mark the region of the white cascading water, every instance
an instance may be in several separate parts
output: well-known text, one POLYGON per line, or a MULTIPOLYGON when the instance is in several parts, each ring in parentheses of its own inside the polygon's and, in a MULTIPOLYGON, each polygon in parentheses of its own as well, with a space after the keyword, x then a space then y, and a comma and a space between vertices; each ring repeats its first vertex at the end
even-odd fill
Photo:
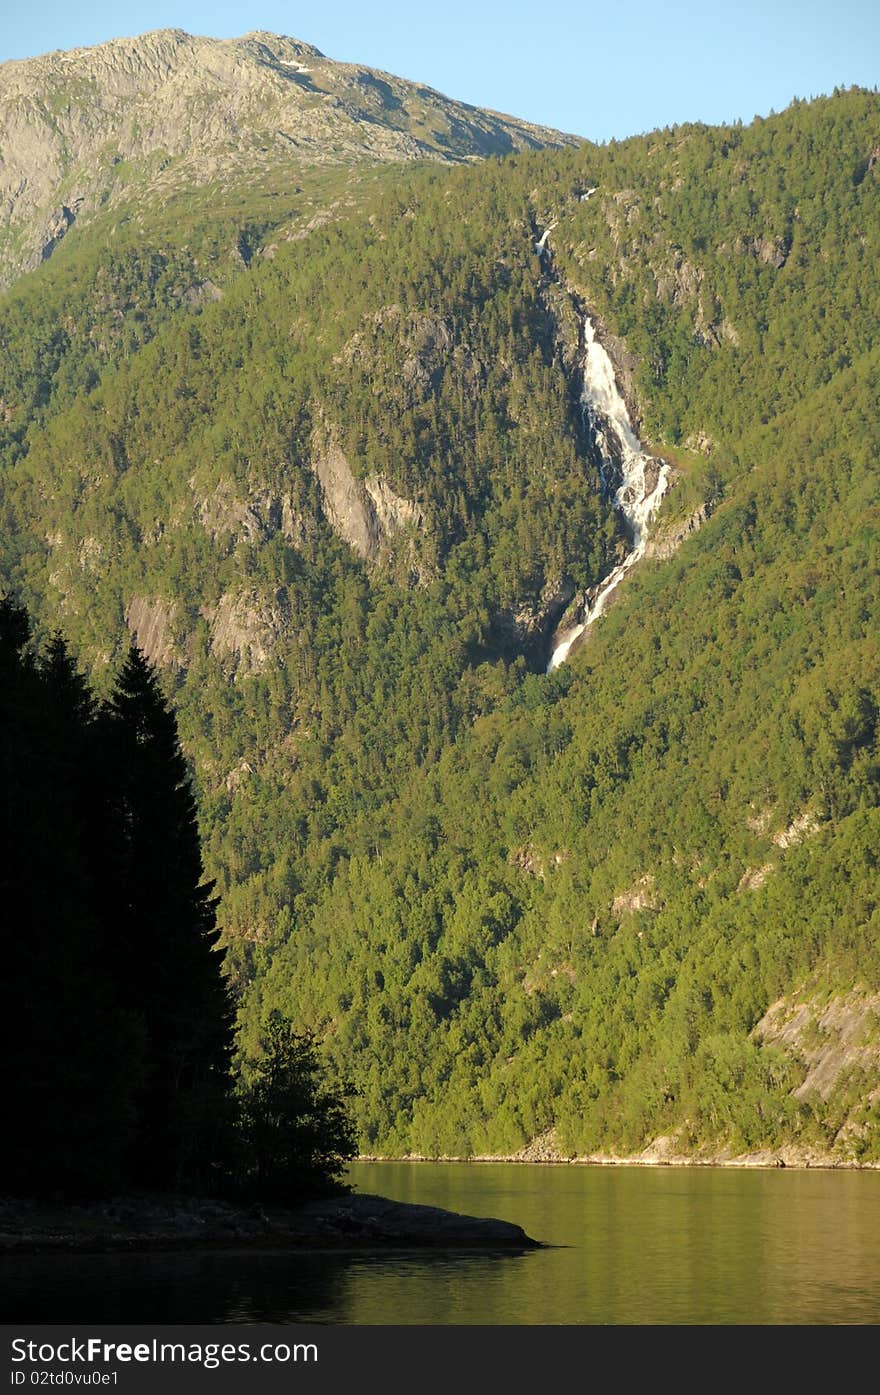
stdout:
POLYGON ((591 428, 600 454, 603 483, 619 478, 621 482, 614 495, 614 505, 628 522, 632 535, 632 549, 602 582, 582 623, 565 632, 565 636, 553 651, 547 671, 551 672, 565 660, 573 644, 595 620, 603 614, 612 593, 626 574, 644 554, 651 522, 670 481, 669 465, 645 452, 633 429, 626 403, 618 388, 611 360, 598 339, 592 321, 586 315, 584 326, 583 386, 581 399, 582 409, 591 428))

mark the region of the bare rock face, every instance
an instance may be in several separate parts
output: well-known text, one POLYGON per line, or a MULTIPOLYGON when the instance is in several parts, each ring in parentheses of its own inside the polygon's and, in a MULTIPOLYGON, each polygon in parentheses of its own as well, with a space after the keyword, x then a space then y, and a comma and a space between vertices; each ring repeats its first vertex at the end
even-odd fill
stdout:
POLYGON ((655 271, 655 282, 658 297, 669 301, 677 307, 695 300, 701 287, 704 273, 678 252, 674 256, 668 265, 655 271))
POLYGON ((229 482, 222 481, 212 494, 199 499, 196 508, 197 519, 209 534, 214 542, 237 541, 240 536, 250 542, 259 541, 264 535, 263 525, 258 513, 249 503, 236 497, 229 482))
POLYGON ((762 264, 771 267, 775 270, 781 270, 788 258, 789 245, 785 239, 778 235, 766 235, 740 240, 740 249, 752 255, 762 264))
POLYGON ((625 340, 611 331, 604 323, 595 319, 599 339, 609 356, 614 367, 615 377, 625 402, 633 428, 638 433, 641 429, 641 414, 639 408, 636 376, 639 365, 638 357, 628 348, 625 340))
POLYGON ((559 620, 575 597, 575 586, 566 578, 553 578, 546 583, 536 603, 523 603, 497 613, 493 618, 493 629, 498 640, 506 647, 525 652, 527 656, 543 663, 548 640, 559 620))
MULTIPOLYGON (((43 261, 47 260, 58 244, 75 222, 76 213, 64 204, 62 207, 51 215, 46 231, 46 238, 40 250, 40 256, 43 261)), ((77 209, 82 201, 77 199, 76 204, 77 209)))
MULTIPOLYGON (((314 437, 310 465, 320 488, 320 510, 333 530, 364 560, 376 561, 392 538, 408 530, 413 533, 423 527, 426 518, 420 504, 398 495, 384 475, 376 474, 360 479, 354 473, 345 455, 326 430, 314 437)), ((317 514, 298 510, 292 493, 261 489, 242 490, 230 481, 223 480, 208 493, 201 493, 195 475, 189 482, 195 496, 194 517, 219 548, 229 551, 241 542, 255 547, 278 535, 293 547, 300 547, 315 530, 317 514)))
POLYGON ((529 844, 522 847, 512 850, 508 858, 508 863, 528 875, 536 877, 543 878, 546 870, 544 858, 533 845, 529 844))
POLYGON ((667 560, 672 557, 685 540, 699 530, 709 515, 708 506, 704 504, 683 520, 654 530, 646 545, 645 556, 659 560, 667 560))
POLYGON ((814 810, 805 810, 788 824, 786 828, 779 830, 772 835, 772 841, 775 845, 783 850, 796 845, 819 831, 820 823, 814 810))
POLYGON ((286 627, 288 615, 286 597, 282 591, 266 596, 253 590, 235 594, 227 593, 222 596, 217 606, 203 609, 202 614, 210 624, 212 652, 219 656, 233 659, 239 671, 245 674, 254 674, 263 671, 270 662, 275 643, 286 627))
POLYGON ((174 633, 177 616, 177 605, 160 599, 135 596, 131 600, 126 617, 127 624, 135 642, 150 662, 160 667, 167 667, 179 664, 179 657, 174 633))
POLYGON ((774 863, 768 862, 757 867, 747 868, 743 873, 737 886, 737 893, 759 889, 764 883, 774 870, 774 863))
POLYGON ((534 1138, 521 1149, 517 1155, 517 1160, 528 1163, 549 1162, 557 1162, 565 1160, 570 1160, 573 1155, 562 1151, 555 1128, 550 1128, 534 1138))
POLYGON ((312 467, 320 483, 324 513, 333 530, 365 560, 372 560, 377 556, 384 542, 409 524, 418 529, 424 522, 424 515, 419 505, 396 494, 383 475, 373 475, 362 481, 355 477, 345 455, 336 444, 328 444, 316 452, 312 467))
POLYGON ((715 448, 715 441, 703 430, 690 434, 684 441, 685 448, 699 454, 709 457, 715 448))
POLYGON ((658 909, 658 904, 654 892, 654 879, 652 874, 647 873, 640 877, 634 887, 614 897, 611 907, 612 913, 618 917, 647 909, 654 911, 658 909))
POLYGON ((438 317, 425 314, 409 315, 400 329, 401 351, 400 382, 406 393, 408 405, 424 400, 431 392, 442 368, 452 351, 454 343, 452 333, 446 321, 438 317))
MULTIPOLYGON (((289 493, 276 494, 268 490, 256 491, 243 498, 238 496, 230 481, 222 481, 211 493, 197 498, 194 515, 215 543, 232 547, 239 541, 256 544, 279 534, 289 543, 296 546, 302 543, 308 533, 308 524, 297 510, 289 493)), ((195 489, 195 479, 189 483, 195 489)))
POLYGON ((430 89, 361 66, 334 62, 308 43, 261 32, 221 41, 167 28, 141 36, 0 65, 0 287, 48 257, 76 219, 85 222, 101 208, 125 201, 160 200, 174 189, 239 178, 247 181, 277 167, 432 159, 456 161, 517 150, 576 143, 560 133, 455 102, 430 89))
POLYGON ((649 1142, 639 1156, 639 1160, 646 1164, 665 1164, 680 1157, 684 1150, 677 1131, 663 1135, 659 1135, 649 1142))
POLYGON ((339 362, 357 364, 362 361, 371 367, 384 351, 391 351, 395 364, 394 393, 404 407, 410 407, 425 400, 435 389, 447 361, 456 349, 451 326, 443 318, 425 313, 405 313, 399 305, 393 303, 365 319, 365 323, 353 335, 339 356, 339 362))
POLYGON ((753 1030, 753 1037, 763 1044, 776 1045, 799 1061, 805 1069, 804 1078, 792 1093, 797 1098, 817 1097, 827 1102, 844 1088, 853 1098, 853 1103, 837 1134, 835 1142, 845 1154, 864 1135, 867 1125, 860 1116, 865 1106, 876 1107, 880 1096, 880 995, 859 984, 845 993, 838 993, 829 998, 813 997, 806 993, 790 995, 773 1003, 753 1030))
POLYGON ((696 342, 706 348, 717 349, 725 342, 730 344, 734 347, 738 347, 740 343, 739 333, 727 317, 723 317, 720 321, 710 322, 708 315, 701 299, 698 303, 697 312, 694 323, 694 338, 696 342))
POLYGON ((408 525, 420 527, 424 524, 424 514, 419 505, 396 494, 383 475, 373 475, 367 477, 363 484, 372 504, 380 539, 389 536, 408 525))
POLYGON ((324 512, 333 530, 342 538, 363 558, 372 557, 378 549, 379 533, 375 514, 363 484, 354 477, 346 457, 338 446, 328 445, 314 461, 313 468, 321 486, 324 512))

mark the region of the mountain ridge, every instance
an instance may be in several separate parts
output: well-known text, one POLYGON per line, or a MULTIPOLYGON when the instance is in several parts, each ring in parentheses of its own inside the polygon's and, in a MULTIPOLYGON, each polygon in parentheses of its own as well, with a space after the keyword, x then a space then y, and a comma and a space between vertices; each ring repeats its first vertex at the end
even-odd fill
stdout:
POLYGON ((92 46, 0 64, 0 210, 0 277, 5 284, 46 259, 74 224, 86 222, 104 207, 166 197, 174 190, 231 182, 249 186, 272 171, 275 181, 302 168, 427 160, 459 162, 517 150, 576 143, 573 137, 448 98, 433 89, 363 65, 335 62, 310 44, 260 31, 222 40, 166 29, 92 46))

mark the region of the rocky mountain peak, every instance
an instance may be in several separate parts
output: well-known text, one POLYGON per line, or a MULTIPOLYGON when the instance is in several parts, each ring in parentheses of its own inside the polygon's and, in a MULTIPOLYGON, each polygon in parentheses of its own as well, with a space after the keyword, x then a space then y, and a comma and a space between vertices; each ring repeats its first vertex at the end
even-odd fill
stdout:
POLYGON ((0 287, 36 265, 56 247, 59 213, 64 207, 85 222, 100 209, 126 201, 161 202, 175 189, 202 187, 210 182, 251 184, 280 169, 417 160, 459 161, 571 141, 560 133, 456 102, 428 88, 364 66, 335 62, 309 43, 259 30, 224 41, 164 28, 136 37, 0 64, 0 287))

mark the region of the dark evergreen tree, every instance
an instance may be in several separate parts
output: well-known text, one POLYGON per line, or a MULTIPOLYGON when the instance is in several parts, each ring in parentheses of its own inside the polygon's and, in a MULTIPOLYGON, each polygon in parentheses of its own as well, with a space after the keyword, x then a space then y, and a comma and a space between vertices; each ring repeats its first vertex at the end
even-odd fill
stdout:
POLYGON ((249 1194, 288 1203, 341 1186, 343 1170, 357 1152, 356 1132, 346 1104, 351 1087, 336 1091, 325 1087, 313 1037, 300 1033, 279 1013, 274 1010, 262 1027, 262 1053, 239 1088, 239 1185, 249 1194))
POLYGON ((16 1188, 32 1125, 29 1093, 25 1087, 24 1063, 29 1057, 39 1073, 41 1053, 45 1050, 45 1032, 34 1032, 34 1014, 29 1003, 28 987, 32 957, 32 929, 38 915, 34 900, 40 888, 34 880, 29 836, 36 823, 34 789, 28 773, 34 753, 30 720, 37 692, 35 672, 26 648, 31 632, 26 614, 6 598, 0 600, 0 902, 4 909, 2 1049, 6 1080, 4 1094, 8 1112, 5 1144, 0 1153, 6 1190, 16 1188))
POLYGON ((163 697, 155 671, 137 648, 132 646, 104 715, 116 764, 116 824, 122 830, 121 859, 116 869, 120 920, 118 931, 126 946, 129 1003, 144 1033, 147 1071, 138 1099, 138 1155, 133 1161, 133 1176, 146 1187, 209 1186, 220 1178, 230 1120, 229 1108, 232 1008, 222 973, 212 884, 204 881, 195 805, 187 766, 179 744, 175 715, 163 697))
POLYGON ((6 950, 5 1061, 11 1124, 2 1168, 8 1190, 63 1193, 101 1190, 116 1185, 124 1175, 126 1151, 135 1126, 133 1091, 141 1069, 136 1031, 113 962, 109 932, 111 909, 106 894, 105 862, 111 842, 104 774, 99 756, 94 699, 59 638, 53 639, 42 662, 35 662, 26 648, 29 630, 26 614, 4 601, 0 618, 2 689, 3 858, 0 891, 9 929, 6 950))
POLYGON ((154 670, 135 647, 130 652, 110 701, 100 709, 58 635, 38 660, 31 655, 29 617, 10 601, 0 598, 0 899, 5 915, 3 1053, 9 1126, 0 1157, 0 1191, 14 1194, 84 1196, 124 1188, 223 1190, 234 1183, 294 1200, 334 1182, 356 1145, 342 1098, 322 1089, 311 1041, 272 1021, 264 1058, 253 1070, 250 1085, 234 1098, 231 1075, 232 1009, 217 948, 216 902, 203 873, 195 804, 174 714, 164 699, 154 670))

